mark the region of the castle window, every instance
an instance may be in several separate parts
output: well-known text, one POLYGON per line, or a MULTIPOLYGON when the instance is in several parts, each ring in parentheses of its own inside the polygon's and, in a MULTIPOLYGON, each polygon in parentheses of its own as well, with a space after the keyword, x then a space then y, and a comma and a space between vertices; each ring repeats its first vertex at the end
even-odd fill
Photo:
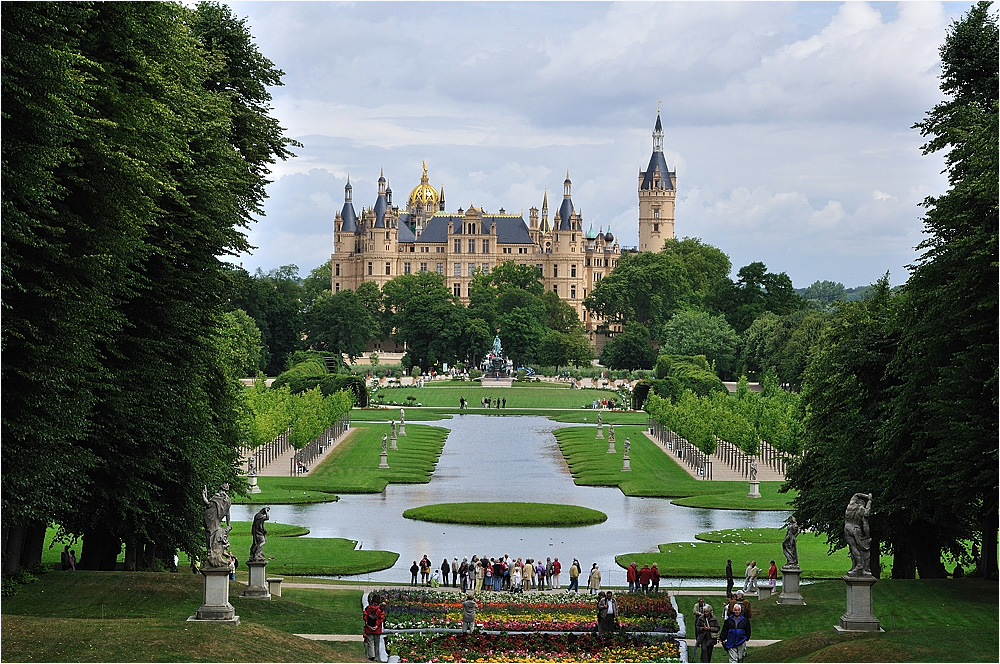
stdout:
POLYGON ((576 264, 572 264, 570 270, 571 268, 571 277, 576 277, 577 275, 577 266, 576 264))
POLYGON ((420 272, 424 273, 428 271, 426 262, 421 262, 420 265, 420 272))
POLYGON ((385 236, 385 240, 388 241, 390 240, 390 232, 388 231, 386 231, 385 236))
POLYGON ((474 263, 468 263, 468 276, 472 277, 473 276, 475 272, 476 266, 474 263))
POLYGON ((403 265, 404 270, 404 274, 411 274, 411 263, 409 262, 404 262, 404 267, 403 265))
POLYGON ((491 253, 490 252, 490 241, 488 240, 483 240, 483 252, 481 253, 487 254, 491 253))
POLYGON ((490 267, 488 263, 483 263, 482 266, 482 270, 485 275, 488 275, 490 272, 490 267))
POLYGON ((475 253, 475 240, 469 240, 468 243, 469 250, 468 253, 475 253))
POLYGON ((461 253, 461 240, 459 239, 455 239, 454 242, 454 252, 457 253, 461 253))
POLYGON ((445 247, 441 246, 434 248, 436 249, 436 253, 444 253, 445 251, 445 247))
POLYGON ((337 293, 340 291, 340 283, 338 282, 335 283, 335 288, 334 292, 337 293))
POLYGON ((539 275, 542 275, 543 273, 543 265, 541 264, 536 264, 536 267, 539 275))
POLYGON ((454 276, 461 276, 461 264, 459 263, 455 263, 453 267, 453 270, 454 276))
POLYGON ((335 276, 340 276, 341 272, 340 271, 340 264, 338 263, 336 264, 335 265, 335 276))
POLYGON ((385 275, 391 275, 391 263, 387 261, 385 264, 385 275))
POLYGON ((453 293, 454 297, 459 298, 461 297, 461 284, 459 283, 454 283, 453 286, 453 293))
POLYGON ((576 286, 571 284, 570 289, 570 298, 574 300, 576 299, 576 286))
POLYGON ((655 232, 659 232, 659 223, 653 223, 653 231, 655 232))
POLYGON ((368 272, 366 273, 370 276, 373 275, 373 264, 372 262, 368 262, 367 266, 368 272))
POLYGON ((558 295, 558 285, 556 284, 557 285, 553 285, 552 291, 558 295))
POLYGON ((591 264, 591 260, 590 258, 586 258, 585 261, 585 266, 590 266, 591 264))
POLYGON ((575 234, 571 234, 571 242, 575 242, 575 234))
POLYGON ((558 277, 558 265, 553 265, 553 277, 556 278, 558 277))
POLYGON ((503 253, 506 254, 511 254, 512 252, 512 248, 510 247, 504 247, 503 249, 503 253))
POLYGON ((657 208, 653 210, 653 218, 655 219, 659 219, 659 209, 657 208))
POLYGON ((443 275, 444 273, 444 264, 440 262, 436 264, 436 271, 439 275, 443 275))

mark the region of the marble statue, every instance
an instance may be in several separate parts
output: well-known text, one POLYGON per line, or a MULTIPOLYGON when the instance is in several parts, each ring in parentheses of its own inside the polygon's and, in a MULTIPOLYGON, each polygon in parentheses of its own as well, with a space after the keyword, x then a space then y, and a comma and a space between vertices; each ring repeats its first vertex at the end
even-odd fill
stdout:
POLYGON ((492 353, 494 357, 500 357, 502 354, 502 347, 500 339, 498 335, 496 335, 493 344, 492 353))
POLYGON ((256 476, 257 474, 256 462, 255 457, 250 457, 247 462, 248 468, 247 473, 248 477, 256 476))
POLYGON ((868 519, 872 503, 872 495, 863 493, 854 493, 846 509, 844 533, 849 548, 852 564, 853 565, 847 576, 871 576, 870 565, 870 556, 871 538, 868 519))
POLYGON ((267 533, 264 522, 269 519, 269 507, 264 507, 258 511, 254 517, 251 529, 252 541, 248 562, 263 562, 266 560, 263 554, 262 549, 266 541, 266 535, 267 533))
POLYGON ((624 456, 627 457, 629 456, 630 446, 630 441, 628 437, 626 437, 626 439, 624 443, 624 456))
POLYGON ((205 505, 204 520, 207 553, 206 560, 206 568, 227 568, 231 566, 231 557, 228 551, 229 544, 228 535, 232 528, 230 516, 231 500, 228 493, 230 487, 229 483, 223 483, 219 491, 209 498, 207 491, 207 486, 203 488, 202 498, 205 505), (224 520, 227 527, 221 526, 224 520))
POLYGON ((602 415, 599 411, 597 418, 597 423, 599 428, 603 426, 602 415))
POLYGON ((609 424, 609 442, 615 442, 614 426, 613 422, 609 424))
POLYGON ((749 469, 750 477, 750 481, 756 481, 757 473, 758 468, 755 460, 751 460, 749 469))
POLYGON ((790 516, 787 523, 786 534, 782 546, 784 555, 786 559, 788 567, 798 567, 797 542, 797 537, 800 531, 798 524, 794 516, 790 516))
POLYGON ((387 446, 388 438, 387 434, 383 434, 382 441, 382 454, 387 454, 387 446))

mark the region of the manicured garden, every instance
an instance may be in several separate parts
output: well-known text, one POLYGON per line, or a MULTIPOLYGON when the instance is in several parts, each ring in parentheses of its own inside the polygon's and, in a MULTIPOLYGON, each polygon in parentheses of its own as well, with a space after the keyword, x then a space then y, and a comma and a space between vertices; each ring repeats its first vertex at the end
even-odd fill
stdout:
POLYGON ((467 412, 488 412, 497 410, 492 407, 488 409, 482 406, 482 400, 487 397, 493 400, 506 398, 506 409, 534 409, 538 408, 561 409, 589 409, 593 401, 604 399, 621 401, 621 397, 614 390, 594 389, 569 389, 567 384, 545 383, 533 383, 515 387, 483 387, 477 382, 430 381, 422 388, 411 387, 381 388, 372 396, 372 406, 382 402, 406 405, 408 397, 415 397, 411 401, 425 407, 445 407, 457 409, 463 396, 468 402, 467 412))
POLYGON ((554 434, 567 461, 576 484, 591 486, 617 486, 624 494, 633 496, 674 498, 676 503, 694 507, 699 500, 716 502, 714 507, 724 509, 789 510, 793 493, 778 494, 782 482, 760 482, 761 499, 746 498, 748 483, 736 481, 709 481, 693 479, 675 460, 645 436, 643 426, 615 426, 617 454, 608 454, 608 427, 603 430, 604 439, 596 439, 597 430, 595 426, 557 429, 554 434), (623 444, 627 436, 630 440, 631 472, 622 473, 623 444))
MULTIPOLYGON (((616 555, 616 562, 624 568, 634 561, 640 566, 656 564, 661 574, 668 577, 724 578, 726 559, 732 559, 737 586, 742 586, 746 561, 755 560, 761 571, 758 577, 758 584, 766 583, 766 575, 770 560, 775 560, 779 570, 785 563, 781 545, 786 531, 773 528, 745 528, 701 533, 695 535, 699 542, 675 542, 658 545, 659 553, 640 552, 616 555)), ((807 532, 797 536, 797 548, 803 579, 838 578, 844 575, 851 565, 846 548, 829 554, 825 536, 807 532)))
POLYGON ((403 512, 404 518, 440 523, 499 526, 553 527, 563 527, 589 525, 601 523, 607 520, 607 515, 599 511, 579 506, 542 503, 517 502, 490 503, 486 502, 466 502, 437 504, 408 509, 403 512))

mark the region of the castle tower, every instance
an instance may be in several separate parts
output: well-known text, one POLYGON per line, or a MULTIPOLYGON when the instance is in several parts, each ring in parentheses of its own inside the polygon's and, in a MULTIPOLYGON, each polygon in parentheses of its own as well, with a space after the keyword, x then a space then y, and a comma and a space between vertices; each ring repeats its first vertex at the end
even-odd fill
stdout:
POLYGON ((663 133, 659 110, 652 135, 653 141, 653 150, 647 169, 639 173, 638 199, 639 203, 639 251, 648 251, 659 252, 666 240, 674 237, 674 216, 676 185, 676 172, 672 172, 668 169, 663 152, 663 133))

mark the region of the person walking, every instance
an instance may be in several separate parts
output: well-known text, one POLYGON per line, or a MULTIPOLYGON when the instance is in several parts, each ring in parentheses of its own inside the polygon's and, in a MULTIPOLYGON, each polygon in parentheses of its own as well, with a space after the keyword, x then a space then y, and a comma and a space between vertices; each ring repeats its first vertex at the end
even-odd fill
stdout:
POLYGON ((580 572, 580 565, 577 559, 574 559, 569 569, 570 584, 566 592, 578 592, 578 588, 580 572))
POLYGON ((638 573, 637 564, 634 562, 631 562, 627 569, 628 593, 634 593, 637 587, 638 573))
POLYGON ((536 565, 535 571, 537 583, 537 590, 542 591, 546 590, 546 581, 547 577, 546 572, 546 565, 539 559, 536 565))
POLYGON ((444 586, 447 586, 448 584, 449 575, 451 571, 451 567, 447 558, 444 558, 440 568, 441 572, 441 581, 444 586))
POLYGON ((474 580, 475 592, 478 593, 482 591, 484 585, 485 573, 483 562, 474 555, 472 565, 472 574, 474 574, 474 580))
POLYGON ((473 592, 469 591, 465 599, 462 604, 463 611, 462 616, 462 628, 463 632, 468 633, 472 631, 475 627, 475 621, 478 605, 474 597, 473 592))
POLYGON ((747 560, 746 564, 743 588, 742 587, 743 592, 748 592, 750 585, 751 565, 751 561, 747 560))
POLYGON ((696 624, 703 614, 705 606, 707 606, 703 597, 699 597, 697 601, 694 605, 692 613, 696 624))
POLYGON ((696 619, 696 645, 701 648, 700 657, 700 662, 706 663, 711 662, 712 652, 715 644, 718 640, 720 632, 720 626, 718 620, 713 614, 713 610, 710 604, 704 605, 702 614, 696 619))
POLYGON ((751 561, 751 567, 749 577, 749 588, 748 592, 753 593, 758 593, 757 580, 760 571, 756 564, 756 561, 751 561))
POLYGON ((734 578, 731 559, 727 559, 726 572, 725 571, 727 584, 726 594, 727 598, 731 596, 734 583, 734 578))
POLYGON ((420 569, 416 561, 414 561, 410 569, 411 577, 411 586, 417 586, 417 580, 420 569))
POLYGON ((733 606, 733 613, 725 621, 721 629, 720 639, 729 657, 730 664, 739 664, 744 661, 746 654, 746 645, 751 635, 750 619, 742 614, 742 605, 738 603, 733 606))
POLYGON ((458 583, 460 568, 457 557, 454 557, 451 565, 452 581, 452 588, 458 588, 458 583))
POLYGON ((605 592, 602 591, 598 593, 597 612, 597 622, 596 627, 598 635, 602 635, 604 631, 608 605, 605 592))
POLYGON ((647 563, 643 567, 639 572, 639 582, 643 594, 648 594, 650 581, 651 581, 651 571, 647 563))
POLYGON ((588 578, 588 587, 591 594, 595 594, 600 590, 601 578, 601 572, 596 561, 593 565, 588 578))
POLYGON ((607 608, 604 629, 605 632, 612 632, 617 630, 618 626, 618 621, 617 616, 618 614, 616 601, 613 596, 613 592, 609 590, 605 595, 607 602, 607 608))
POLYGON ((658 569, 655 563, 651 567, 651 584, 653 593, 658 593, 659 589, 659 584, 661 577, 658 569))
POLYGON ((421 579, 420 580, 421 584, 430 586, 430 572, 431 564, 429 559, 425 554, 419 563, 421 579))
POLYGON ((560 582, 561 564, 559 561, 558 557, 555 557, 553 561, 553 585, 554 589, 559 590, 560 588, 560 582))
POLYGON ((772 595, 774 592, 776 587, 777 575, 778 577, 776 564, 774 560, 770 560, 770 566, 768 572, 768 578, 772 595))
POLYGON ((362 616, 364 627, 363 634, 367 660, 373 661, 380 657, 380 643, 385 617, 384 606, 379 595, 374 593, 369 595, 369 604, 364 610, 362 616))

